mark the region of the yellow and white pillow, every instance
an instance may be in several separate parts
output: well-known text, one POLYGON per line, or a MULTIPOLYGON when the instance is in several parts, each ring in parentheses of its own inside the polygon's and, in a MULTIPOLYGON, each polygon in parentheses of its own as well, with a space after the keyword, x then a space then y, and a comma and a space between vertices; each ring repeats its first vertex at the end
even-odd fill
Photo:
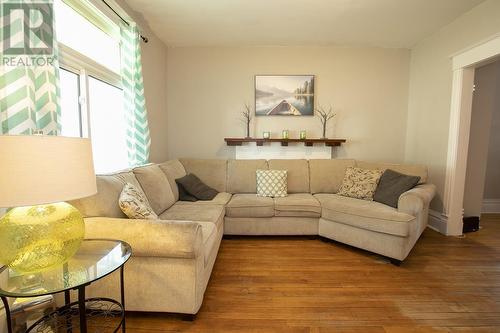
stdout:
POLYGON ((366 200, 373 201, 373 196, 377 187, 383 171, 379 170, 372 170, 353 167, 349 167, 346 171, 342 184, 337 194, 343 196, 366 200))
POLYGON ((257 196, 268 197, 287 197, 287 170, 256 170, 257 188, 257 196))
POLYGON ((126 183, 123 188, 119 198, 119 205, 121 209, 129 218, 134 219, 158 219, 158 217, 150 206, 148 201, 146 197, 133 185, 129 183, 126 183))

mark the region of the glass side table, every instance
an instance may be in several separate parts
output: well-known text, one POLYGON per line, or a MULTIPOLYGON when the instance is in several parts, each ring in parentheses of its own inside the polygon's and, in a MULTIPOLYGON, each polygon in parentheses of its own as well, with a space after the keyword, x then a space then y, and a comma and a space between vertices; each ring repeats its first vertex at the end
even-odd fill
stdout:
POLYGON ((26 332, 72 332, 87 333, 89 324, 98 326, 100 330, 104 327, 115 333, 121 328, 123 333, 125 333, 124 267, 132 252, 130 245, 123 241, 102 239, 90 239, 83 241, 79 250, 69 261, 62 265, 39 273, 27 274, 20 274, 6 267, 0 268, 0 296, 4 304, 7 318, 8 333, 12 333, 11 313, 9 307, 8 298, 19 298, 32 297, 64 293, 65 305, 43 317, 28 328, 26 332), (120 302, 107 298, 85 298, 85 288, 94 282, 114 272, 120 268, 120 284, 121 298, 120 302), (70 290, 78 290, 78 301, 70 302, 70 290))

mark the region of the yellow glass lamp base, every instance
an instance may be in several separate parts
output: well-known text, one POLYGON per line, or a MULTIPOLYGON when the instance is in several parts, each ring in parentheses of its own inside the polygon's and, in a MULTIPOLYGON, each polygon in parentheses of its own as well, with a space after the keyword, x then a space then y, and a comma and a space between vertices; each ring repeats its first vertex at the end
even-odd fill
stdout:
POLYGON ((0 262, 21 273, 29 273, 42 271, 65 262, 76 253, 84 237, 85 228, 83 218, 79 211, 68 203, 63 202, 53 204, 14 208, 0 218, 0 262))

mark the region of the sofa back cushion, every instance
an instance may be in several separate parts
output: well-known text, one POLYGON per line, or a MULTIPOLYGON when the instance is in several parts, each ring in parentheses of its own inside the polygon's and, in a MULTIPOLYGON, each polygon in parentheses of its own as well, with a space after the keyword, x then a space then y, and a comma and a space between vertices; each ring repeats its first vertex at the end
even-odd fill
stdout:
POLYGON ((341 185, 347 168, 355 166, 355 160, 349 159, 313 159, 309 160, 310 180, 310 189, 312 194, 321 193, 337 193, 341 185))
POLYGON ((414 164, 395 164, 378 162, 374 162, 356 161, 356 166, 360 168, 367 169, 375 169, 385 171, 386 169, 390 169, 398 172, 404 174, 414 176, 419 176, 420 180, 419 184, 426 183, 428 178, 428 171, 427 167, 423 165, 414 164))
POLYGON ((175 180, 183 177, 187 174, 185 169, 179 160, 175 159, 176 160, 171 160, 158 164, 160 168, 166 175, 170 185, 170 187, 174 195, 175 202, 179 200, 179 191, 178 186, 175 181, 175 180))
POLYGON ((167 177, 157 164, 152 164, 136 168, 133 171, 149 202, 151 207, 158 216, 173 205, 176 201, 175 197, 167 177))
POLYGON ((227 192, 227 160, 217 159, 179 159, 188 174, 191 173, 198 177, 202 182, 211 187, 219 192, 227 192))
POLYGON ((268 170, 268 164, 266 160, 261 159, 259 160, 229 160, 227 167, 227 192, 232 193, 256 193, 256 170, 260 169, 263 170, 268 170))
POLYGON ((302 159, 273 159, 268 161, 268 165, 270 170, 287 170, 288 175, 287 180, 288 193, 310 193, 309 174, 309 165, 308 160, 302 159))
POLYGON ((133 185, 142 193, 143 193, 141 186, 132 171, 120 172, 114 174, 104 175, 97 175, 96 180, 98 193, 92 196, 69 202, 73 205, 82 213, 84 217, 100 217, 123 218, 127 217, 120 208, 119 203, 119 198, 125 184, 129 183, 133 185))

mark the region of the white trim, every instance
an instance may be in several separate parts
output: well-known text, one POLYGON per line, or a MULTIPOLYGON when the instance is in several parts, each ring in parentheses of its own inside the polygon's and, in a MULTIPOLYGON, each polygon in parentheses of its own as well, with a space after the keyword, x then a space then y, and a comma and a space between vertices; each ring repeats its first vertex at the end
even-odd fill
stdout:
POLYGON ((447 226, 447 217, 443 214, 436 211, 430 209, 429 212, 428 226, 429 228, 434 230, 443 234, 446 234, 447 226))
POLYGON ((70 68, 76 71, 86 70, 88 74, 94 77, 119 88, 121 88, 121 76, 117 73, 98 63, 92 59, 84 55, 61 43, 58 44, 59 49, 60 63, 61 66, 70 68))
POLYGON ((476 64, 481 63, 495 57, 499 55, 498 51, 500 47, 500 34, 496 34, 480 43, 461 52, 452 56, 453 70, 476 65, 476 64))
POLYGON ((448 218, 449 223, 446 234, 451 235, 461 235, 463 231, 463 202, 465 183, 467 158, 469 139, 473 90, 474 80, 474 68, 464 68, 455 70, 453 74, 453 82, 448 147, 447 168, 445 184, 444 207, 444 212, 448 218))
POLYGON ((100 0, 63 0, 61 1, 70 7, 97 27, 109 35, 119 39, 120 37, 120 28, 121 20, 100 0))
POLYGON ((470 129, 470 123, 472 104, 472 97, 474 74, 474 67, 481 63, 485 63, 500 54, 500 34, 495 36, 452 57, 453 71, 449 133, 444 200, 444 214, 447 218, 446 235, 461 235, 463 231, 463 202, 468 148, 470 129))
POLYGON ((481 213, 500 213, 500 199, 483 199, 481 211, 481 213))

